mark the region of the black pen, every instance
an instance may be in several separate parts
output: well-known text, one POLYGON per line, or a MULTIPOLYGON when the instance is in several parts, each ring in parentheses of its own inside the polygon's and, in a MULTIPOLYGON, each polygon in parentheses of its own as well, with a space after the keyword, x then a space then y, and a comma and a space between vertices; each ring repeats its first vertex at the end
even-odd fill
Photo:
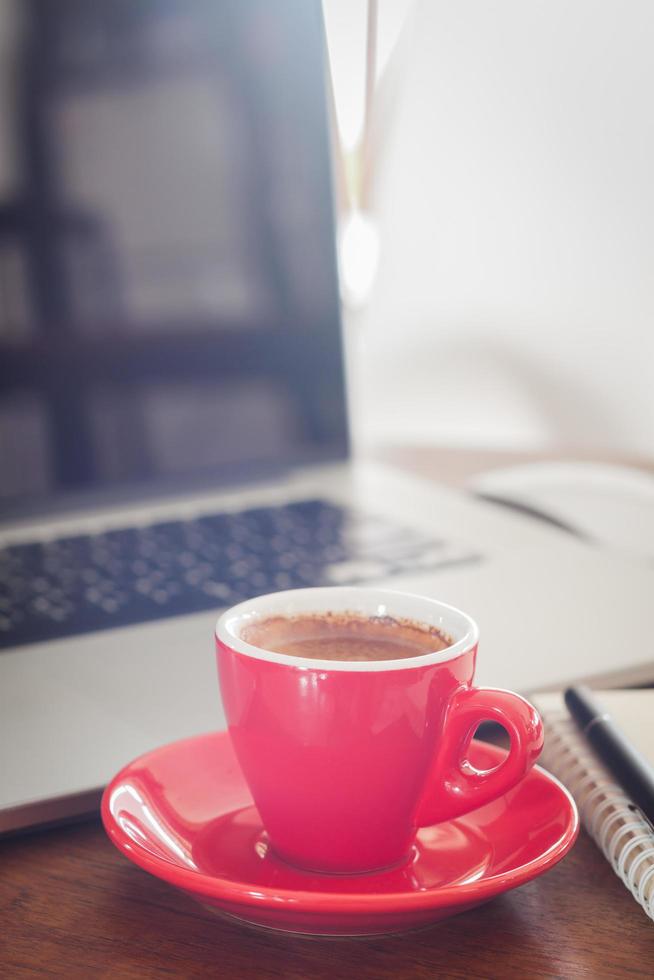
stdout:
POLYGON ((565 703, 572 716, 601 760, 611 771, 621 786, 650 822, 654 824, 654 770, 614 723, 610 716, 595 699, 593 693, 584 686, 570 687, 564 693, 565 703))

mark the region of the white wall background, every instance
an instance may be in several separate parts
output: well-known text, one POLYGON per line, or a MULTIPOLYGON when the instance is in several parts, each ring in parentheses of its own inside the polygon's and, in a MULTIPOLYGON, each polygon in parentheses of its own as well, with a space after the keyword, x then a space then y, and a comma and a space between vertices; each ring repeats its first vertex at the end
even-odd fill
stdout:
POLYGON ((583 446, 654 455, 654 4, 646 0, 425 0, 417 5, 396 112, 377 175, 376 206, 382 247, 379 272, 369 306, 349 322, 355 435, 365 445, 400 440, 482 446, 583 446))

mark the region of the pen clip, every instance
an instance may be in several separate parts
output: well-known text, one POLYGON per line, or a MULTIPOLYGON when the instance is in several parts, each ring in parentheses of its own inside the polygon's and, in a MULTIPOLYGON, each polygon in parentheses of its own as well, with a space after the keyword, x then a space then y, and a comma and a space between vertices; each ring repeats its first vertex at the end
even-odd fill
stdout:
POLYGON ((610 716, 607 712, 603 712, 592 719, 588 724, 584 726, 583 731, 586 736, 594 726, 599 723, 606 721, 611 721, 610 716))

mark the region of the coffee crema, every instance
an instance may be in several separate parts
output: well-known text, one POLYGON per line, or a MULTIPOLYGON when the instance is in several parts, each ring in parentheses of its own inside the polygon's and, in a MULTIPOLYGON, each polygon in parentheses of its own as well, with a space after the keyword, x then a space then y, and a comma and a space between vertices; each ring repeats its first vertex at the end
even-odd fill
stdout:
POLYGON ((384 661, 409 658, 442 651, 453 644, 453 639, 435 627, 411 620, 382 616, 368 617, 351 612, 334 613, 330 612, 292 616, 274 616, 246 625, 241 632, 242 639, 254 646, 266 651, 309 659, 360 662, 384 661))

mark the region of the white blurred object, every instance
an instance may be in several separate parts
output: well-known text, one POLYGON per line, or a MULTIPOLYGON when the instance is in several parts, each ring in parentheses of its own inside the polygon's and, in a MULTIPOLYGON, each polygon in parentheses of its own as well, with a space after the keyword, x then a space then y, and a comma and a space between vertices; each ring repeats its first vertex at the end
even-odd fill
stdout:
POLYGON ((596 543, 649 560, 654 559, 654 477, 634 468, 585 462, 545 462, 525 464, 492 471, 475 478, 470 487, 475 493, 507 505, 529 510, 562 525, 596 543))
POLYGON ((397 74, 388 70, 414 0, 323 0, 331 86, 336 158, 335 162, 336 194, 341 220, 338 257, 342 300, 345 307, 353 311, 362 309, 371 295, 379 261, 379 236, 372 208, 373 184, 389 129, 389 91, 395 88, 390 77, 397 74), (382 100, 378 96, 378 87, 386 89, 382 100))
MULTIPOLYGON (((356 151, 363 137, 366 108, 366 52, 371 0, 322 0, 332 85, 341 148, 345 154, 356 151)), ((373 86, 384 72, 390 61, 415 0, 376 0, 373 86)))
POLYGON ((323 8, 331 79, 339 138, 342 151, 348 153, 355 150, 362 136, 365 108, 365 92, 367 0, 323 0, 323 8))
POLYGON ((339 235, 339 246, 338 255, 341 291, 343 300, 351 309, 362 308, 370 294, 377 271, 379 255, 379 238, 375 223, 368 215, 358 210, 353 210, 343 221, 339 235))

